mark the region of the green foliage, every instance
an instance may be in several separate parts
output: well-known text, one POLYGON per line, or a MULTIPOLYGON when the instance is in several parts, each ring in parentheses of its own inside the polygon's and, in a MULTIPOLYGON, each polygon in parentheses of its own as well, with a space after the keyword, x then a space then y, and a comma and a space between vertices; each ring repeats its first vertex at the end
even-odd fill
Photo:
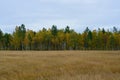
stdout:
POLYGON ((87 27, 82 34, 78 33, 73 30, 68 26, 64 29, 57 29, 57 26, 53 25, 50 29, 43 28, 43 29, 37 32, 36 32, 32 30, 27 30, 27 32, 24 24, 20 25, 22 26, 16 26, 15 31, 11 34, 6 33, 4 34, 0 29, 0 49, 9 50, 120 50, 120 34, 119 30, 115 27, 113 27, 113 31, 105 30, 104 28, 102 29, 94 30, 92 31, 87 27))
POLYGON ((51 31, 53 36, 57 36, 57 31, 58 33, 57 26, 55 25, 53 25, 51 31))
POLYGON ((15 31, 13 34, 13 39, 14 37, 13 41, 13 45, 14 45, 16 49, 23 50, 24 48, 24 44, 23 44, 26 32, 26 29, 24 24, 22 24, 22 25, 18 27, 19 26, 16 26, 15 31))
POLYGON ((0 49, 2 49, 3 45, 3 33, 1 29, 0 30, 0 49))
POLYGON ((4 48, 6 49, 10 49, 9 45, 10 46, 11 46, 11 42, 12 38, 11 34, 5 33, 3 37, 4 39, 4 48))
POLYGON ((65 33, 70 33, 70 29, 68 25, 65 29, 65 33))

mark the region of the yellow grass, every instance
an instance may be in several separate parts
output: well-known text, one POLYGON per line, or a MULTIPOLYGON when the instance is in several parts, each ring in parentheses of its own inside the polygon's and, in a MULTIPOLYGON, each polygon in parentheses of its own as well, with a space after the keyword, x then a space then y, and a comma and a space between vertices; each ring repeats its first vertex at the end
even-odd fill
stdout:
POLYGON ((0 80, 120 80, 120 51, 0 51, 0 80))

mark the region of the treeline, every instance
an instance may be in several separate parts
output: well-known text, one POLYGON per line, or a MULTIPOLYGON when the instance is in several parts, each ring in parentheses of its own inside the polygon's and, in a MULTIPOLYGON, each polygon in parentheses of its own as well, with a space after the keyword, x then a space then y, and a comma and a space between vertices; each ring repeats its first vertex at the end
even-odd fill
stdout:
POLYGON ((25 25, 23 24, 20 26, 16 26, 15 30, 12 34, 4 33, 0 30, 0 50, 120 50, 120 30, 119 30, 115 27, 113 27, 113 30, 109 31, 108 29, 107 32, 104 28, 96 30, 91 31, 88 27, 85 29, 83 33, 78 33, 74 31, 75 30, 69 28, 69 26, 68 26, 64 29, 57 29, 57 26, 53 25, 50 29, 47 29, 43 28, 43 29, 36 32, 32 30, 26 30, 25 25))

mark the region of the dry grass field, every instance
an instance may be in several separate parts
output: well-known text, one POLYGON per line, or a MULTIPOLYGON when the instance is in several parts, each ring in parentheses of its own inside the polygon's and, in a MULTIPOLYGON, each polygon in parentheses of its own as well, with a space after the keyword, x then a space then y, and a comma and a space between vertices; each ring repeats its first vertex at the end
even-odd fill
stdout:
POLYGON ((0 51, 0 80, 120 80, 120 51, 0 51))

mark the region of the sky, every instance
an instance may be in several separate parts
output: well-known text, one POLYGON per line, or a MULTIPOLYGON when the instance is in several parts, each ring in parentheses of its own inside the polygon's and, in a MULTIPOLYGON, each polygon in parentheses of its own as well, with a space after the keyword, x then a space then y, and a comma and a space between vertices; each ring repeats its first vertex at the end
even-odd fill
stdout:
POLYGON ((14 31, 16 26, 20 26, 21 24, 25 24, 27 29, 31 29, 35 31, 38 31, 44 27, 48 29, 49 27, 50 29, 52 25, 58 25, 56 26, 60 29, 64 28, 68 25, 72 29, 73 29, 78 32, 82 32, 86 27, 88 27, 92 30, 100 28, 111 29, 112 29, 113 26, 115 26, 120 29, 120 0, 0 0, 0 29, 4 32, 10 33, 14 31))

